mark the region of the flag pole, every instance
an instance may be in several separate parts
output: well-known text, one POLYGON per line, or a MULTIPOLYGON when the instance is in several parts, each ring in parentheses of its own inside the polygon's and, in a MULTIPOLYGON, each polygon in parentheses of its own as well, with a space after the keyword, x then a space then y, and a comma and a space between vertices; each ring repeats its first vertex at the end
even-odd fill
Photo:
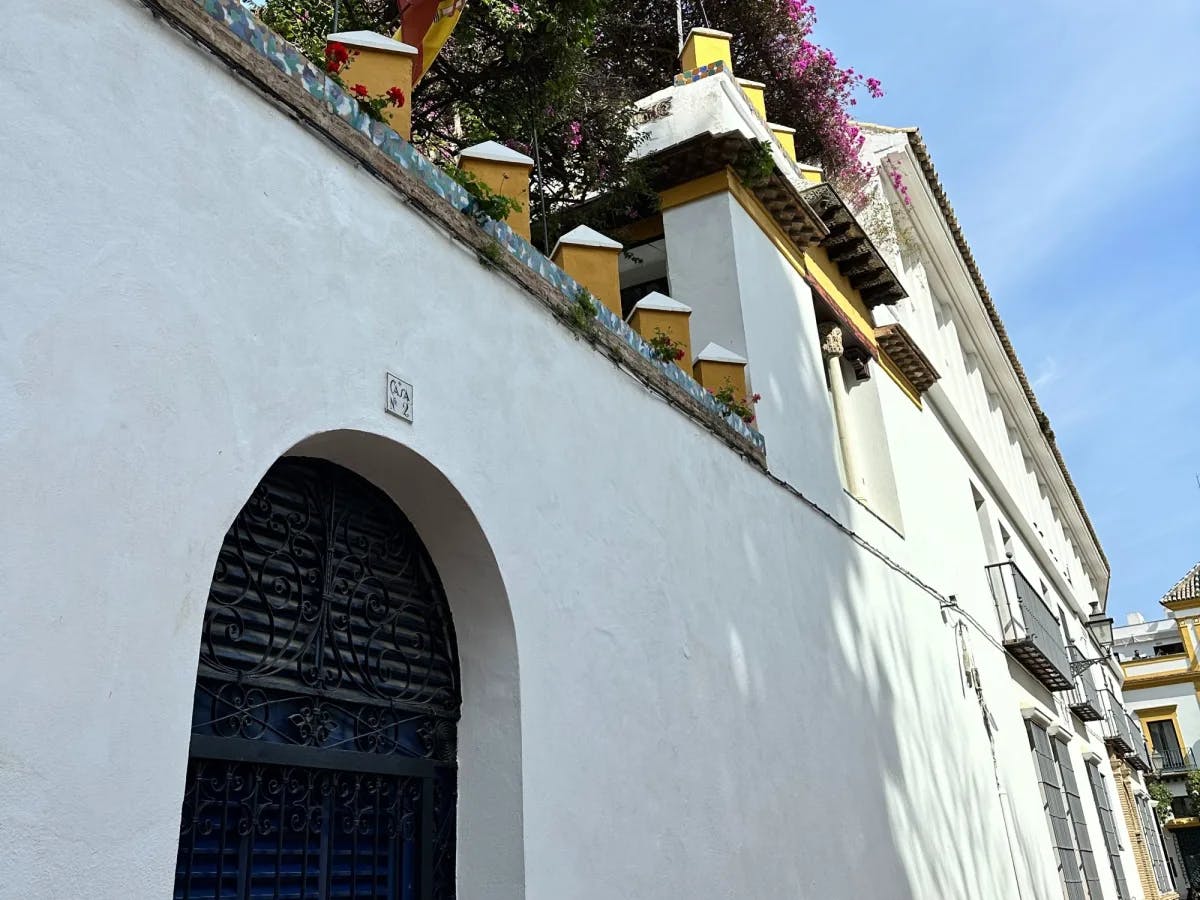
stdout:
POLYGON ((545 189, 541 158, 538 128, 536 126, 533 131, 533 147, 538 183, 538 193, 542 224, 543 240, 543 253, 550 253, 548 234, 548 219, 546 210, 545 189))

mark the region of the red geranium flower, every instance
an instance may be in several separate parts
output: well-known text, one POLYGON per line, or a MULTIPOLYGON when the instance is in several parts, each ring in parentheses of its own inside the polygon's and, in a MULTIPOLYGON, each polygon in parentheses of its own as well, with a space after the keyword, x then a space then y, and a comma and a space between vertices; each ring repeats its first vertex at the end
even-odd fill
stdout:
POLYGON ((369 96, 369 90, 364 84, 355 84, 352 88, 353 93, 360 98, 365 98, 369 96))
POLYGON ((406 101, 406 96, 403 90, 397 86, 394 86, 387 91, 387 96, 392 103, 397 107, 403 107, 406 101))

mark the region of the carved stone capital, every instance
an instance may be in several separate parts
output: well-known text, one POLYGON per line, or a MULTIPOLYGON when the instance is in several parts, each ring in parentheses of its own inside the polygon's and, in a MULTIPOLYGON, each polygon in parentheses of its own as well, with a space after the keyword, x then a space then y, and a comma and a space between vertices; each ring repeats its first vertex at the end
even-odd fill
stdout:
POLYGON ((822 322, 818 326, 821 343, 821 350, 823 357, 827 359, 841 357, 845 351, 842 328, 837 324, 829 322, 822 322))

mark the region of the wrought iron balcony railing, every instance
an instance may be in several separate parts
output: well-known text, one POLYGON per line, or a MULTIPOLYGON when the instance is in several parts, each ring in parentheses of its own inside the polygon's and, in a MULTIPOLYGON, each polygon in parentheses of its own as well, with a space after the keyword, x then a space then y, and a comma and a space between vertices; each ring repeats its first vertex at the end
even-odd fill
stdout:
POLYGON ((1149 749, 1140 725, 1130 714, 1126 713, 1130 733, 1133 746, 1133 750, 1126 759, 1130 765, 1148 773, 1152 768, 1149 749))
MULTIPOLYGON (((1084 722, 1100 721, 1103 717, 1099 694, 1093 677, 1090 671, 1086 669, 1074 675, 1074 685, 1067 697, 1069 709, 1084 722)), ((1086 657, 1076 646, 1068 646, 1069 658, 1072 663, 1081 661, 1086 657)))
POLYGON ((1173 748, 1168 748, 1161 751, 1156 751, 1151 754, 1151 760, 1153 771, 1161 775, 1180 774, 1194 770, 1198 768, 1192 751, 1173 748))
POLYGON ((1069 659, 1056 618, 1045 602, 1012 561, 986 566, 989 583, 999 617, 1004 645, 1009 652, 1051 691, 1066 691, 1074 688, 1069 659))
POLYGON ((1136 751, 1129 718, 1120 701, 1109 688, 1105 688, 1100 694, 1104 715, 1103 724, 1104 740, 1113 751, 1123 757, 1136 751))
POLYGON ((1200 817, 1200 804, 1195 797, 1187 796, 1178 796, 1173 798, 1171 802, 1172 814, 1177 818, 1191 818, 1200 817))

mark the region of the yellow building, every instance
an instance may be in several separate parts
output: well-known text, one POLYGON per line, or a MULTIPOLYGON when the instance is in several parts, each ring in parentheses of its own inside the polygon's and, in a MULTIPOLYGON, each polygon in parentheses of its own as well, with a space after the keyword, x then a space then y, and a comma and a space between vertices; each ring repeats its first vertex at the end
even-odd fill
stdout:
POLYGON ((1200 738, 1200 671, 1196 651, 1196 631, 1200 618, 1200 565, 1195 566, 1160 600, 1167 617, 1149 622, 1139 614, 1130 615, 1129 624, 1114 630, 1115 646, 1125 677, 1123 692, 1128 706, 1135 711, 1148 746, 1153 767, 1152 783, 1160 796, 1159 815, 1168 837, 1165 843, 1168 864, 1179 892, 1200 890, 1200 770, 1197 766, 1195 751, 1200 738))

